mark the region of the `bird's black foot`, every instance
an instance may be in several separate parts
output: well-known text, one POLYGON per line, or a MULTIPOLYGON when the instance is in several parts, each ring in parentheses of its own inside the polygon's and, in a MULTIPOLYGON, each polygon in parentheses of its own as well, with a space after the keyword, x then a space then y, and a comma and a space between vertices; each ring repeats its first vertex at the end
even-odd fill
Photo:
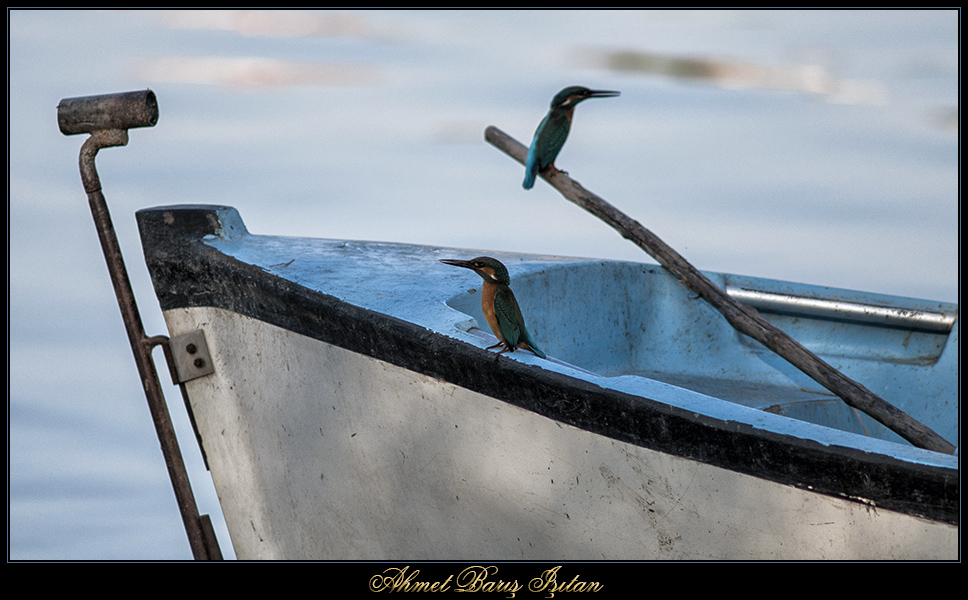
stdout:
POLYGON ((505 342, 500 342, 496 344, 488 347, 487 346, 486 350, 490 350, 496 348, 502 348, 495 355, 495 362, 500 355, 506 352, 513 352, 515 348, 508 346, 505 342))

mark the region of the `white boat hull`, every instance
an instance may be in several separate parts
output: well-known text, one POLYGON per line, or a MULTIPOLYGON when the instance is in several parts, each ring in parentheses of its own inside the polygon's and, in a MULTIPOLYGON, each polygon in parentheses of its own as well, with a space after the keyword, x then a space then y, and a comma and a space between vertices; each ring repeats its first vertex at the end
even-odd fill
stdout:
POLYGON ((223 309, 193 306, 164 312, 172 336, 203 329, 214 361, 214 374, 185 383, 237 556, 242 559, 391 560, 665 560, 688 559, 733 560, 945 560, 958 558, 958 526, 815 492, 634 445, 580 429, 482 394, 223 309))

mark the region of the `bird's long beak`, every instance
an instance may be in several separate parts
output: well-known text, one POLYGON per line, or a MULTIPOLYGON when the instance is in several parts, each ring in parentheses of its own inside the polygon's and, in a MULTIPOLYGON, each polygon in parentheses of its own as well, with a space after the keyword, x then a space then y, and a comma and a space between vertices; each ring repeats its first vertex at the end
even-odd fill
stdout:
POLYGON ((476 270, 471 261, 462 260, 454 259, 439 259, 439 263, 440 262, 444 264, 476 270))
POLYGON ((599 98, 616 97, 620 95, 620 91, 596 90, 592 90, 587 97, 590 98, 599 98))

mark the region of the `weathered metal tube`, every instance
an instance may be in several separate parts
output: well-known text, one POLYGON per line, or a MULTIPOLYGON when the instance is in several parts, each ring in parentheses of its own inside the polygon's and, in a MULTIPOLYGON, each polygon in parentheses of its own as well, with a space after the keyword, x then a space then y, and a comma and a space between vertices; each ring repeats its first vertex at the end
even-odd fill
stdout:
POLYGON ((725 289, 728 295, 734 299, 762 311, 794 314, 849 321, 938 333, 950 333, 958 315, 916 308, 887 306, 854 302, 845 300, 835 300, 751 289, 727 285, 725 289))
POLYGON ((138 91, 62 99, 57 107, 59 128, 64 135, 70 135, 107 130, 125 130, 133 128, 154 126, 158 120, 158 104, 154 92, 149 89, 138 91))

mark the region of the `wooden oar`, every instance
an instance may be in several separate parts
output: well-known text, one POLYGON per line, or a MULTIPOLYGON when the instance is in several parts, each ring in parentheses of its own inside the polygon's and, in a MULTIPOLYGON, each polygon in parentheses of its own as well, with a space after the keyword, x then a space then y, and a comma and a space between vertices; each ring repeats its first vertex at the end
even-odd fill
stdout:
MULTIPOLYGON (((719 311, 736 330, 760 342, 842 399, 847 404, 866 413, 917 447, 953 455, 955 447, 941 436, 904 412, 885 401, 863 386, 844 375, 767 321, 753 308, 735 301, 678 253, 649 230, 598 196, 585 189, 562 171, 546 171, 540 175, 566 198, 601 219, 651 255, 680 281, 719 311)), ((491 125, 485 132, 485 140, 523 164, 527 154, 527 147, 491 125)))

